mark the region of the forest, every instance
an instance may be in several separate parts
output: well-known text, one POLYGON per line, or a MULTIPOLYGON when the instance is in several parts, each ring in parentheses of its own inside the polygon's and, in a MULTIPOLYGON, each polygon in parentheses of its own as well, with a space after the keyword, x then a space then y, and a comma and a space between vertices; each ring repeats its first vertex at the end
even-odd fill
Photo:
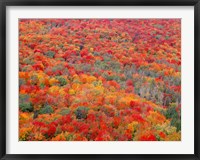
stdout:
POLYGON ((181 141, 181 19, 20 19, 19 24, 19 137, 20 141, 181 141))

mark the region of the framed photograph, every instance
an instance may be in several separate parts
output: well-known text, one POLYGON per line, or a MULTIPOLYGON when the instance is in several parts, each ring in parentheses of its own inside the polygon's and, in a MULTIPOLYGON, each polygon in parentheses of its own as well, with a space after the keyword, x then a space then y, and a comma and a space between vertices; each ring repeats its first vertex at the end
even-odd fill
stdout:
POLYGON ((35 1, 31 0, 1 0, 0 41, 1 46, 0 57, 0 82, 1 87, 0 106, 0 134, 0 155, 1 159, 90 159, 173 159, 198 160, 200 155, 199 147, 200 143, 199 126, 199 72, 199 28, 200 2, 196 0, 149 0, 126 0, 122 1, 114 0, 103 1, 97 0, 60 0, 56 1, 48 0, 35 1))

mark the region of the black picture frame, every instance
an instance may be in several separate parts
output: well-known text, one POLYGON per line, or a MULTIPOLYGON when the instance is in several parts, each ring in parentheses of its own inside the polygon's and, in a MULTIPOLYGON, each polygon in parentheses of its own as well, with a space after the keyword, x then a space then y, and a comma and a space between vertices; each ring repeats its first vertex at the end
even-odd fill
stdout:
POLYGON ((200 120, 200 109, 198 109, 200 102, 200 96, 199 92, 200 90, 200 86, 198 82, 200 79, 200 64, 199 66, 200 58, 199 54, 200 48, 200 0, 55 0, 0 0, 0 45, 1 43, 0 50, 0 156, 2 160, 6 160, 33 159, 65 159, 74 160, 83 159, 87 160, 91 159, 102 160, 113 159, 120 160, 118 159, 131 160, 142 160, 147 159, 152 160, 156 159, 185 160, 200 160, 200 147, 199 149, 200 141, 200 128, 199 124, 200 120), (70 6, 194 6, 194 27, 195 35, 194 42, 195 59, 194 63, 195 71, 194 83, 195 85, 194 96, 195 94, 194 101, 195 110, 194 115, 194 129, 195 127, 194 136, 194 154, 143 154, 127 154, 123 155, 121 154, 117 155, 111 154, 99 154, 91 155, 87 154, 81 155, 79 154, 75 155, 71 154, 63 155, 57 155, 53 154, 49 155, 33 154, 35 155, 25 154, 22 155, 18 154, 6 154, 6 7, 9 6, 65 6, 63 5, 70 6))

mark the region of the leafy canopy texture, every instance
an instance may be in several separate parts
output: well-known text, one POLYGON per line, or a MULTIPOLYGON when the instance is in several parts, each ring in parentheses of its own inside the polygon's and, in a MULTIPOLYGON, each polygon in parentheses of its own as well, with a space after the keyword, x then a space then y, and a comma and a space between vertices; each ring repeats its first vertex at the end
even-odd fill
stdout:
POLYGON ((19 140, 22 141, 181 141, 181 19, 19 19, 19 140))

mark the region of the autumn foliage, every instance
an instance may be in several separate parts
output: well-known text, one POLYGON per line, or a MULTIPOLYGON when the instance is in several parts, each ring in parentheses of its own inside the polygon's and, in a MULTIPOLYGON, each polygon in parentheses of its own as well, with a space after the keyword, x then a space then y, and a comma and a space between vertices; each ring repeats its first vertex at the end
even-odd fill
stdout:
POLYGON ((22 141, 180 141, 181 137, 181 19, 21 19, 19 22, 19 140, 22 141))

